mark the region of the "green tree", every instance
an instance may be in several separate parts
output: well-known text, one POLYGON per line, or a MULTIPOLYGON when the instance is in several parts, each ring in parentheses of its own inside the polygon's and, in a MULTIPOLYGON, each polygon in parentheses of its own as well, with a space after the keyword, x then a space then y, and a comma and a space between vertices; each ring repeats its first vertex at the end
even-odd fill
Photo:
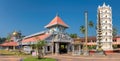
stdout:
POLYGON ((6 40, 6 38, 4 37, 0 37, 0 44, 4 43, 6 40))
POLYGON ((112 32, 113 37, 117 36, 117 32, 118 32, 117 28, 113 27, 113 34, 112 32))
MULTIPOLYGON (((80 32, 83 34, 85 34, 85 26, 83 25, 81 26, 80 27, 80 32)), ((91 21, 89 21, 88 24, 89 27, 92 28, 94 27, 94 23, 91 21)))
POLYGON ((8 42, 12 41, 10 40, 11 38, 11 34, 8 34, 6 38, 7 42, 8 42))
POLYGON ((43 49, 46 44, 44 40, 38 40, 37 44, 36 45, 38 52, 38 59, 40 59, 44 57, 43 49))
MULTIPOLYGON (((85 35, 85 26, 83 25, 81 26, 80 27, 80 32, 85 35)), ((90 22, 89 20, 88 25, 90 28, 94 27, 94 24, 91 20, 90 22)))
POLYGON ((94 27, 94 23, 91 21, 89 21, 88 26, 90 27, 94 27))
POLYGON ((85 34, 85 26, 81 25, 83 26, 80 26, 80 32, 83 34, 85 34))
POLYGON ((77 34, 73 33, 75 34, 70 34, 70 37, 73 38, 77 38, 77 34))

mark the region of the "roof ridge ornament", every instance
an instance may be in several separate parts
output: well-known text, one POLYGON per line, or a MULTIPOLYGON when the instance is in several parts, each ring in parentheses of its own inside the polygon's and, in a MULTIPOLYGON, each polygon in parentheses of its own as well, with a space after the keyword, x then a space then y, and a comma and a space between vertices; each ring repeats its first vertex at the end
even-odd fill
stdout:
POLYGON ((59 16, 59 13, 57 11, 56 16, 59 16))

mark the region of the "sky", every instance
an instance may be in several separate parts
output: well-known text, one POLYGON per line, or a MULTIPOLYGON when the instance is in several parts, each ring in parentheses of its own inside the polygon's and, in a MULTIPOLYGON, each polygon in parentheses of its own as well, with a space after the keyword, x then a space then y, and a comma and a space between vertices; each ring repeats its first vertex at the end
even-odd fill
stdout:
MULTIPOLYGON (((112 14, 113 26, 117 28, 118 29, 118 33, 120 36, 120 13, 119 15, 120 7, 120 0, 0 0, 0 37, 5 37, 10 33, 16 30, 17 31, 21 31, 22 34, 26 36, 32 34, 42 31, 47 30, 47 29, 43 27, 48 24, 56 15, 56 13, 58 13, 60 17, 66 24, 70 26, 66 31, 68 33, 75 33, 79 35, 81 37, 84 35, 80 33, 80 29, 79 31, 81 25, 84 25, 84 11, 88 11, 88 21, 90 20, 94 22, 94 23, 96 27, 97 19, 97 9, 99 5, 102 6, 105 1, 106 5, 110 5, 112 8, 112 14)), ((96 35, 96 31, 95 28, 89 28, 88 36, 94 36, 96 35)))

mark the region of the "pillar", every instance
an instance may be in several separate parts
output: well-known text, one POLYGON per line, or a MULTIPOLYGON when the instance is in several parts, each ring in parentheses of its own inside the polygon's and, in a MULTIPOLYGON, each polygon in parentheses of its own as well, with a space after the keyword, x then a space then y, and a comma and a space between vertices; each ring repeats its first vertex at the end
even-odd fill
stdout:
POLYGON ((13 46, 13 50, 15 50, 15 46, 13 46))
POLYGON ((55 43, 55 54, 59 54, 59 43, 55 43))
POLYGON ((72 46, 72 53, 74 56, 74 43, 72 46))
POLYGON ((79 44, 79 56, 82 52, 81 51, 81 44, 79 44))
POLYGON ((42 52, 44 56, 46 53, 45 46, 43 46, 43 51, 42 52))
POLYGON ((54 53, 54 44, 52 42, 51 47, 52 56, 54 53))
POLYGON ((67 53, 71 52, 70 51, 70 44, 68 44, 67 47, 67 53))

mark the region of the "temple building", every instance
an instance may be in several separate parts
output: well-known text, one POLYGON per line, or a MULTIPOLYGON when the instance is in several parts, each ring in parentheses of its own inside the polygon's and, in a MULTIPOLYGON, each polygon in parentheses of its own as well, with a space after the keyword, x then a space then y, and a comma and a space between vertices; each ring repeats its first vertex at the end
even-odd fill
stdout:
POLYGON ((19 49, 20 42, 20 38, 21 34, 20 32, 15 31, 10 34, 9 35, 4 43, 0 44, 0 46, 1 46, 4 48, 2 49, 13 50, 19 49))
POLYGON ((61 18, 57 15, 56 15, 54 19, 47 25, 44 27, 48 29, 45 31, 40 32, 30 35, 27 36, 23 38, 22 42, 22 46, 23 44, 24 48, 29 47, 31 47, 29 46, 38 42, 38 40, 45 40, 43 41, 47 42, 47 44, 44 48, 44 52, 47 54, 48 53, 53 53, 57 54, 68 53, 70 50, 71 44, 73 39, 68 35, 65 31, 69 26, 63 22, 61 18))
POLYGON ((97 16, 98 18, 97 23, 98 21, 97 28, 97 43, 101 43, 101 48, 104 50, 113 50, 112 45, 113 40, 112 31, 113 33, 112 26, 112 10, 110 6, 105 4, 104 2, 103 6, 98 6, 98 12, 97 16))
MULTIPOLYGON (((10 41, 8 42, 4 42, 6 43, 0 44, 0 46, 7 48, 6 47, 14 50, 17 49, 22 48, 23 51, 26 51, 30 53, 33 50, 35 50, 35 48, 31 46, 34 44, 37 44, 39 40, 40 41, 45 41, 46 43, 46 44, 43 48, 45 54, 58 54, 71 53, 73 55, 81 55, 83 51, 82 48, 83 50, 83 46, 85 43, 85 39, 84 37, 72 38, 70 37, 66 31, 69 27, 66 23, 64 23, 62 19, 61 19, 59 15, 56 15, 50 23, 45 26, 45 28, 48 30, 40 31, 40 32, 29 35, 22 38, 20 32, 13 32, 10 38, 10 41)), ((118 48, 120 48, 120 36, 117 36, 113 38, 112 33, 113 32, 112 25, 113 25, 112 22, 112 10, 110 6, 105 4, 105 2, 102 6, 98 6, 97 15, 97 36, 90 36, 92 37, 88 36, 88 38, 87 43, 86 43, 89 49, 89 51, 92 50, 90 51, 94 50, 95 52, 97 48, 98 50, 98 46, 102 46, 100 47, 105 51, 113 50, 113 51, 118 48)))

